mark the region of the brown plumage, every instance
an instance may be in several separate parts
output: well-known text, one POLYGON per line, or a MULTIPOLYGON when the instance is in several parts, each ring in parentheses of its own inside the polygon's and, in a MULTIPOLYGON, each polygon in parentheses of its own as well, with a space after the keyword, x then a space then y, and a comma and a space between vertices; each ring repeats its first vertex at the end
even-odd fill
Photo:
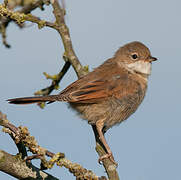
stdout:
POLYGON ((151 62, 156 60, 156 58, 152 57, 148 48, 143 44, 139 42, 132 42, 122 47, 116 52, 114 57, 106 61, 100 66, 93 71, 76 81, 71 84, 61 92, 57 95, 34 97, 27 97, 23 98, 9 99, 9 103, 16 104, 27 104, 41 102, 47 102, 62 101, 69 102, 72 108, 76 110, 81 114, 82 118, 87 120, 89 124, 95 125, 101 140, 107 150, 107 154, 99 159, 100 161, 106 158, 110 158, 113 162, 114 160, 112 153, 105 139, 103 134, 112 126, 121 122, 129 117, 133 113, 134 113, 144 98, 147 87, 147 83, 148 77, 151 72, 151 62))

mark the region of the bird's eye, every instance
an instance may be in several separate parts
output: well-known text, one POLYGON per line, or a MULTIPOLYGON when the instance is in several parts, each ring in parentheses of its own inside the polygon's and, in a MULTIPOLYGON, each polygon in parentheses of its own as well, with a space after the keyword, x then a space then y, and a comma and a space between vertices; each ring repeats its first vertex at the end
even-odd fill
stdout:
POLYGON ((132 54, 132 56, 131 56, 134 60, 138 58, 138 55, 136 54, 132 54))

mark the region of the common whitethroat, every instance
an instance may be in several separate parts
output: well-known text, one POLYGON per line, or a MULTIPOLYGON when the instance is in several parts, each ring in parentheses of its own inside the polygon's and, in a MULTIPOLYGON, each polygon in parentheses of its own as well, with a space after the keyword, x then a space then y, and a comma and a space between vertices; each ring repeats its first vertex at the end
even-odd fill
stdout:
POLYGON ((113 57, 104 62, 104 63, 89 73, 71 84, 57 95, 40 96, 30 97, 17 98, 13 99, 8 99, 9 103, 16 104, 29 104, 34 103, 45 102, 64 101, 69 103, 72 108, 79 112, 82 118, 88 121, 88 123, 96 127, 100 140, 103 144, 107 152, 107 154, 99 158, 99 162, 106 158, 108 158, 114 162, 115 162, 110 148, 107 143, 105 139, 104 134, 108 129, 115 125, 120 123, 125 120, 133 113, 134 113, 142 101, 145 95, 147 87, 148 78, 151 73, 151 68, 152 62, 157 60, 156 58, 151 56, 150 50, 143 44, 140 42, 135 41, 127 44, 119 48, 113 57))

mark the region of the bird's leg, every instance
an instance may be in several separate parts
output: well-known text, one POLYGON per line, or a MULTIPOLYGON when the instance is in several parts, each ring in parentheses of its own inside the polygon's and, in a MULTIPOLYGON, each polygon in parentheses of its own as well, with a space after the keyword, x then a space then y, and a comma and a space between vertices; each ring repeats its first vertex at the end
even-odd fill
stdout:
POLYGON ((99 161, 99 163, 103 160, 108 158, 109 159, 115 164, 117 165, 117 164, 114 159, 112 152, 108 144, 107 143, 103 133, 102 130, 104 126, 104 119, 100 119, 102 120, 98 120, 96 123, 96 126, 100 141, 102 142, 107 152, 108 153, 100 157, 98 161, 99 161))

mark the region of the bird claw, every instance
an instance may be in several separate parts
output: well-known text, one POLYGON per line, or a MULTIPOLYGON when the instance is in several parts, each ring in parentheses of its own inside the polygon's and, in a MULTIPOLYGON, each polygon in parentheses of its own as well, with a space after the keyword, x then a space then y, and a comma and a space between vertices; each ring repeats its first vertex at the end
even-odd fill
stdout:
POLYGON ((118 165, 114 159, 113 155, 111 154, 113 153, 108 153, 102 156, 98 159, 98 163, 102 165, 102 161, 106 159, 109 159, 117 168, 118 165))

